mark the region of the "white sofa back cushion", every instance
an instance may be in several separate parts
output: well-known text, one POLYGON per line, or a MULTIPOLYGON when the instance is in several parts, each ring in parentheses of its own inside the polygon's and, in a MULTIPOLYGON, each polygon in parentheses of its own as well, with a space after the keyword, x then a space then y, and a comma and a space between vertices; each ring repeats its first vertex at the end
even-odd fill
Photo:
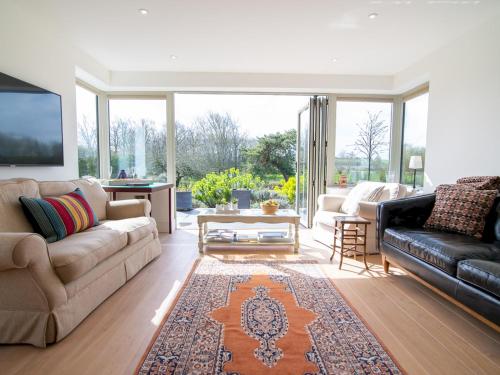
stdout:
POLYGON ((362 182, 357 185, 349 192, 344 201, 341 207, 341 212, 350 215, 356 215, 359 210, 359 202, 364 201, 370 201, 375 202, 379 200, 382 193, 385 187, 385 183, 375 182, 370 182, 362 182))

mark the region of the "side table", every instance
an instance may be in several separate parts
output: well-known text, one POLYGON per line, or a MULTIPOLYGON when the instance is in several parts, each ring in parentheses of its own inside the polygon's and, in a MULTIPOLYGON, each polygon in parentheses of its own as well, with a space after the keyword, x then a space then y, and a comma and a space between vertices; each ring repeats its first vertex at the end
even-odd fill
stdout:
POLYGON ((345 252, 354 252, 355 259, 358 254, 363 255, 363 261, 367 270, 368 270, 368 266, 366 262, 366 248, 367 226, 371 224, 370 220, 357 216, 343 216, 335 218, 334 234, 333 253, 330 259, 331 262, 337 249, 339 249, 340 257, 339 269, 341 269, 345 252))
POLYGON ((119 185, 117 186, 101 185, 105 192, 112 194, 112 200, 116 200, 117 196, 117 193, 143 193, 147 194, 147 198, 151 203, 151 195, 156 192, 162 190, 168 189, 168 233, 171 234, 172 232, 172 212, 173 214, 172 190, 175 185, 171 183, 152 183, 152 184, 141 186, 135 185, 119 185))

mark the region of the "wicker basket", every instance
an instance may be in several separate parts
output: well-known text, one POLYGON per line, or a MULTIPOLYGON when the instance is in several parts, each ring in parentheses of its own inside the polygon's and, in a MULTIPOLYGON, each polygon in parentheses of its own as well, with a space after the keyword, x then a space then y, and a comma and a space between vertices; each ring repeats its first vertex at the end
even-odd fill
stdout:
POLYGON ((268 206, 261 203, 260 206, 264 215, 272 215, 276 213, 279 208, 279 206, 268 206))

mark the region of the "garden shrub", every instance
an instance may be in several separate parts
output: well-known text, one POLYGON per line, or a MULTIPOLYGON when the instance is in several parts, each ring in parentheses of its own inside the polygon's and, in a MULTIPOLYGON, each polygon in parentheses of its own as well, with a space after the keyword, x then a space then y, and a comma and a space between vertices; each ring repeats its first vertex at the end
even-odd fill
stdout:
POLYGON ((231 201, 231 194, 233 189, 253 189, 261 185, 262 183, 261 179, 249 173, 240 173, 239 169, 232 168, 220 173, 209 173, 202 179, 196 182, 193 186, 193 194, 194 198, 209 207, 214 207, 218 204, 223 204, 231 201))
POLYGON ((285 183, 285 180, 281 180, 280 185, 274 187, 274 191, 278 192, 281 195, 286 197, 292 207, 295 203, 296 187, 296 177, 292 176, 285 183))

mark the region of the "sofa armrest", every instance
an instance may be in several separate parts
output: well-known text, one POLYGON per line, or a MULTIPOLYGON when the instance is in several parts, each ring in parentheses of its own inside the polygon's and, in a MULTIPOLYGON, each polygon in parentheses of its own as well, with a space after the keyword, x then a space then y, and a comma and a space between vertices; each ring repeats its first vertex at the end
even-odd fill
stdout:
POLYGON ((321 194, 318 198, 318 210, 327 211, 339 212, 343 202, 344 202, 345 198, 345 196, 341 195, 321 194))
POLYGON ((33 304, 39 303, 38 309, 49 310, 67 302, 67 294, 63 284, 55 272, 51 264, 45 239, 40 235, 32 233, 12 233, 2 232, 0 236, 0 297, 0 309, 17 310, 23 311, 23 304, 29 304, 33 310, 33 304), (21 274, 29 275, 26 279, 21 274))
POLYGON ((151 212, 151 204, 148 200, 144 199, 127 199, 129 200, 124 200, 108 201, 106 205, 106 218, 109 220, 116 220, 144 216, 149 217, 151 212))
POLYGON ((359 210, 358 214, 359 216, 372 221, 375 221, 377 216, 377 210, 378 202, 359 201, 359 210))
POLYGON ((380 245, 386 228, 398 226, 403 226, 411 228, 421 228, 430 215, 434 206, 435 200, 435 194, 426 194, 428 195, 423 195, 381 202, 377 205, 377 230, 378 244, 380 245))

